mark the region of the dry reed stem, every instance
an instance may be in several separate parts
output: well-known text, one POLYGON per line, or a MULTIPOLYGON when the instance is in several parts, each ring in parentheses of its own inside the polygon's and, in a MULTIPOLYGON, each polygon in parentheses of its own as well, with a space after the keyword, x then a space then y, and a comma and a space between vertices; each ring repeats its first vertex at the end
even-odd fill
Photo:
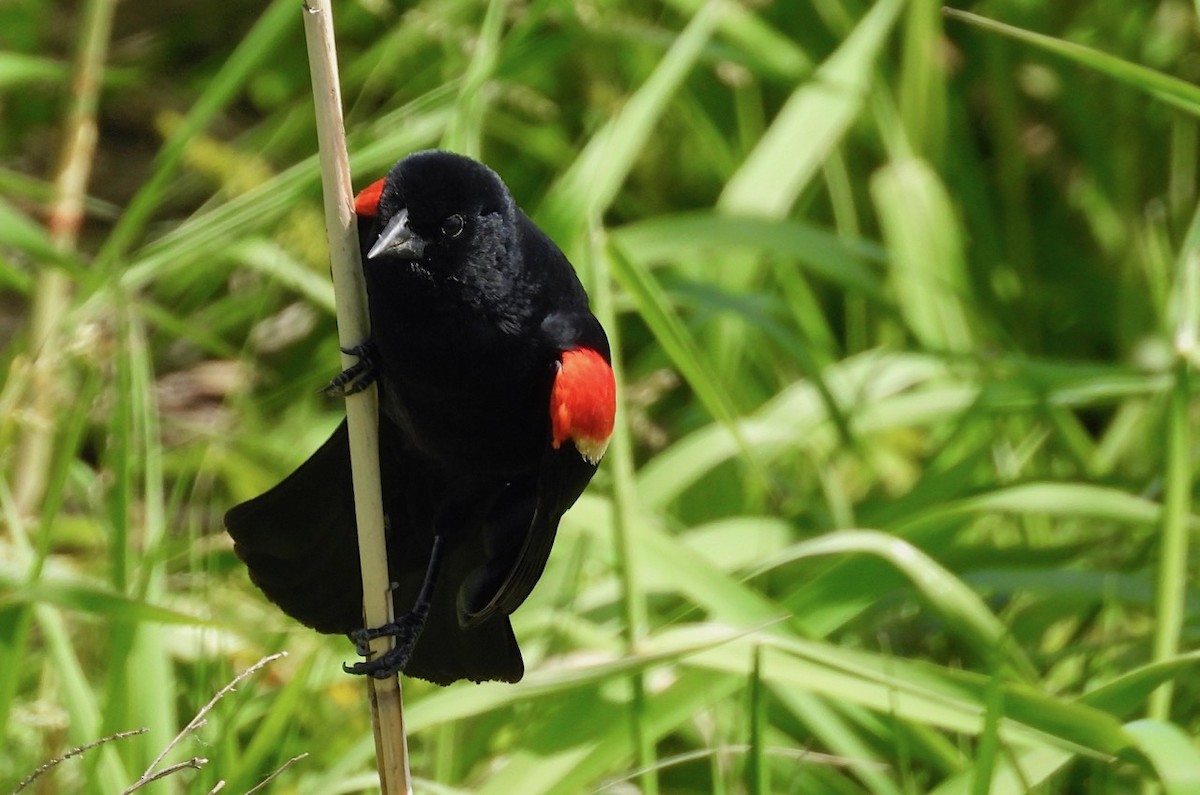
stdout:
MULTIPOLYGON (((334 42, 332 12, 327 0, 307 0, 305 7, 305 31, 314 97, 328 239, 340 346, 348 349, 369 339, 369 320, 359 253, 334 42)), ((378 395, 373 384, 364 391, 346 398, 346 407, 364 599, 365 626, 379 626, 392 620, 391 592, 385 541, 378 455, 378 395)), ((381 787, 384 795, 408 795, 411 791, 407 744, 404 726, 399 676, 382 679, 367 678, 381 787)), ((393 641, 388 637, 371 641, 371 649, 378 655, 386 651, 393 641)), ((343 355, 343 368, 353 363, 352 357, 343 355)))

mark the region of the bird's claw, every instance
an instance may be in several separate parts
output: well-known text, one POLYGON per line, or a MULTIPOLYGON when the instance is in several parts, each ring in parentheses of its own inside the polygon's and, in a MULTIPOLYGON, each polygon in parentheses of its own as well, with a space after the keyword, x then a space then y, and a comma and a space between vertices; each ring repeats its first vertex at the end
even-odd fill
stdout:
MULTIPOLYGON (((408 613, 393 621, 378 627, 358 629, 349 634, 359 655, 370 658, 374 654, 369 645, 370 641, 382 637, 394 638, 394 645, 377 657, 350 665, 343 664, 343 669, 346 673, 371 676, 378 679, 388 678, 404 670, 408 663, 425 626, 429 614, 434 587, 440 570, 444 537, 439 534, 433 540, 427 572, 413 607, 408 613)), ((398 586, 394 582, 390 584, 390 590, 395 590, 398 586)))
POLYGON ((347 673, 359 675, 368 675, 378 679, 388 678, 403 671, 409 660, 424 627, 424 616, 407 615, 394 622, 373 628, 363 628, 350 633, 350 638, 355 641, 356 654, 368 658, 374 653, 369 644, 371 640, 382 637, 393 637, 395 641, 394 645, 374 659, 370 659, 350 665, 343 664, 343 670, 347 673))
POLYGON ((375 381, 378 375, 375 346, 371 340, 361 344, 346 348, 339 348, 345 354, 357 356, 358 360, 349 367, 343 370, 326 384, 320 391, 329 397, 346 397, 363 391, 375 381))

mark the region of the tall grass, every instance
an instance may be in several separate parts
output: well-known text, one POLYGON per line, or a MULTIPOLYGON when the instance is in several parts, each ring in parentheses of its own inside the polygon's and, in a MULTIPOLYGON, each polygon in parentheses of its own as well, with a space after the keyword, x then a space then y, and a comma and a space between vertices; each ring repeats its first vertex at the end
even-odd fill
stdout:
MULTIPOLYGON (((707 0, 617 4, 427 0, 402 10, 366 1, 337 7, 350 150, 358 186, 411 150, 444 144, 485 159, 575 262, 611 332, 623 390, 614 445, 594 484, 565 519, 545 577, 514 619, 529 671, 520 685, 406 685, 407 716, 417 792, 940 793, 1195 791, 1200 775, 1193 532, 1196 331, 1200 308, 1197 196, 1197 10, 1186 3, 974 4, 948 15, 924 0, 745 4, 707 0)), ((292 624, 250 586, 219 527, 223 509, 272 485, 325 439, 343 408, 315 393, 338 365, 299 8, 288 0, 257 9, 196 4, 170 19, 121 3, 98 105, 100 140, 79 244, 56 246, 39 213, 55 196, 45 142, 62 133, 73 89, 65 43, 83 35, 82 18, 32 0, 1 9, 0 278, 7 375, 0 390, 0 790, 71 747, 142 726, 148 733, 107 743, 46 773, 52 791, 121 792, 232 675, 279 648, 292 654, 223 698, 167 761, 210 760, 145 789, 244 792, 299 754, 272 791, 324 793, 370 791, 374 749, 360 687, 339 671, 353 649, 292 624), (36 474, 19 451, 30 437, 49 441, 36 474), (29 326, 53 283, 49 337, 29 326)))

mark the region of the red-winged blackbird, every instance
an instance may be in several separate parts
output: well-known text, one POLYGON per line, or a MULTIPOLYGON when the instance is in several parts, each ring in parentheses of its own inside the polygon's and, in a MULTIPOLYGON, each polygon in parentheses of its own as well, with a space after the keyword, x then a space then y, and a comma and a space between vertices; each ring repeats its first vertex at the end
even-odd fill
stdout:
POLYGON ((589 309, 587 296, 565 255, 520 211, 500 177, 479 162, 439 150, 411 154, 355 199, 373 334, 358 363, 331 382, 331 391, 345 394, 377 378, 380 391, 380 454, 390 572, 397 609, 414 608, 392 625, 362 631, 362 595, 345 422, 306 462, 273 489, 228 511, 224 522, 254 583, 288 614, 321 632, 351 634, 365 653, 364 639, 378 634, 397 635, 397 647, 388 656, 358 663, 346 670, 384 677, 398 670, 443 685, 459 679, 518 681, 524 666, 508 616, 525 600, 543 571, 562 514, 573 504, 595 472, 612 430, 616 397, 606 334, 589 309))

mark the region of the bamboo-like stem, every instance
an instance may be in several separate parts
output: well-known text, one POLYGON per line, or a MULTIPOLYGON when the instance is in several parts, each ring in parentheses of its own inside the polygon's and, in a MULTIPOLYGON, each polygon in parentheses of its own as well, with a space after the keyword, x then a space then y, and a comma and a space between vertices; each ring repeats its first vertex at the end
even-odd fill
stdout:
MULTIPOLYGON (((360 344, 369 339, 369 319, 358 245, 335 50, 332 11, 328 0, 306 0, 304 19, 306 40, 314 95, 327 231, 335 295, 339 342, 344 349, 360 344)), ((388 623, 393 615, 384 530, 378 451, 378 392, 374 385, 346 399, 346 407, 364 599, 364 620, 368 627, 388 623)), ((385 679, 368 678, 368 684, 381 788, 384 795, 411 794, 407 745, 402 712, 402 697, 398 675, 385 679)), ((378 656, 391 647, 391 638, 372 640, 371 647, 378 656)), ((343 368, 353 363, 352 357, 343 354, 343 368)))
MULTIPOLYGON (((54 194, 47 221, 50 239, 60 251, 75 250, 83 218, 83 208, 98 138, 96 115, 100 87, 107 55, 116 0, 90 0, 85 7, 72 81, 72 95, 66 119, 55 179, 54 194)), ((67 275, 57 268, 44 266, 39 273, 31 312, 29 346, 34 366, 29 394, 36 396, 34 421, 30 422, 20 440, 15 460, 13 494, 19 513, 25 517, 35 510, 43 495, 52 452, 56 396, 67 391, 56 388, 59 329, 71 296, 71 286, 67 275)))

